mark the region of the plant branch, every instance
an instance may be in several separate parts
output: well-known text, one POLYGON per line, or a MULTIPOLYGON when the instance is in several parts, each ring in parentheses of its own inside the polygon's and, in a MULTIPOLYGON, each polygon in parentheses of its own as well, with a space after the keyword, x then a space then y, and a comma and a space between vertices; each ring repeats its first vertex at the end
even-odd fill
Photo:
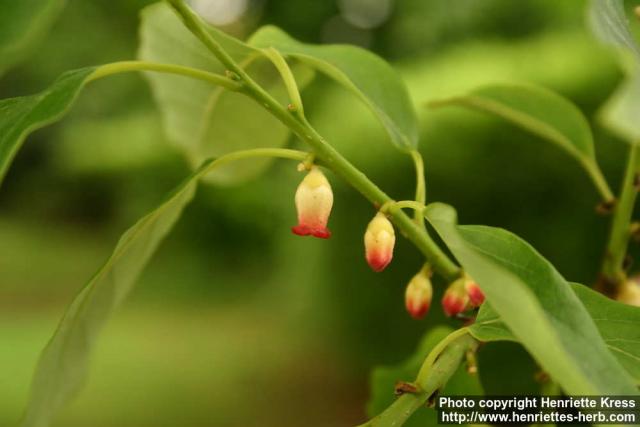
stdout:
POLYGON ((206 81, 233 91, 237 91, 241 88, 240 84, 224 76, 189 67, 182 66, 171 64, 166 64, 141 61, 121 61, 107 64, 98 67, 90 76, 88 81, 92 81, 100 78, 119 73, 134 71, 152 71, 180 75, 206 81))
POLYGON ((299 90, 294 76, 290 68, 284 58, 279 51, 272 47, 270 47, 262 50, 278 70, 282 78, 288 93, 291 103, 294 108, 294 112, 300 116, 304 116, 304 112, 303 105, 299 90))
POLYGON ((235 73, 244 80, 248 77, 244 69, 237 64, 234 60, 208 32, 206 29, 206 25, 199 16, 195 13, 185 4, 184 0, 166 0, 177 13, 186 27, 206 46, 227 69, 235 73))
MULTIPOLYGON (((393 200, 352 164, 323 139, 305 118, 292 114, 288 109, 284 107, 259 85, 226 53, 219 44, 206 30, 202 21, 185 5, 183 0, 167 0, 179 15, 189 30, 232 72, 238 76, 243 87, 239 91, 247 95, 263 106, 300 138, 311 146, 317 158, 321 160, 324 165, 346 181, 377 207, 393 200)), ((397 210, 391 213, 391 219, 400 230, 425 256, 432 265, 435 271, 448 281, 452 281, 460 276, 461 270, 442 250, 431 238, 424 229, 414 222, 402 210, 397 210)))
POLYGON ((401 201, 395 201, 389 202, 382 206, 379 210, 383 213, 388 213, 394 209, 403 209, 407 208, 412 209, 418 214, 424 216, 424 211, 426 207, 424 204, 417 201, 411 200, 405 200, 401 201))
POLYGON ((417 381, 419 384, 426 381, 432 370, 432 368, 436 360, 445 349, 459 338, 469 334, 469 330, 465 327, 457 330, 451 333, 436 345, 425 360, 418 374, 417 381))
POLYGON ((626 256, 628 243, 631 233, 631 221, 638 190, 638 175, 640 171, 640 145, 632 144, 629 150, 628 160, 619 196, 614 208, 610 234, 601 271, 605 294, 613 294, 617 288, 626 278, 624 267, 624 261, 626 256))
POLYGON ((401 426, 413 413, 427 402, 429 398, 441 390, 458 368, 468 351, 475 351, 479 343, 464 328, 450 334, 433 349, 425 361, 415 382, 419 390, 415 393, 407 393, 402 395, 384 411, 359 427, 394 427, 401 426))
MULTIPOLYGON (((426 188, 425 179, 424 164, 422 156, 418 150, 412 150, 410 153, 414 163, 416 172, 416 191, 415 200, 423 205, 427 204, 426 203, 426 188)), ((416 210, 414 214, 414 220, 422 227, 424 227, 424 215, 420 212, 416 210)))

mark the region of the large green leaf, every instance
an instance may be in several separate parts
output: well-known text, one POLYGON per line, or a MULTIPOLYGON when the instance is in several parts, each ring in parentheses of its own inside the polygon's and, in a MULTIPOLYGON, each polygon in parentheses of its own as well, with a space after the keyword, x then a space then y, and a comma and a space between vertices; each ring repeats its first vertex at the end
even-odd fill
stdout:
POLYGON ((78 70, 71 71, 64 74, 46 90, 36 95, 0 100, 0 184, 12 161, 28 134, 57 120, 63 116, 73 103, 95 68, 86 68, 78 70))
MULTIPOLYGON (((279 147, 285 144, 290 134, 289 130, 262 107, 244 95, 227 91, 206 82, 174 75, 146 73, 154 96, 163 114, 165 129, 170 140, 184 151, 194 165, 198 165, 206 158, 218 156, 241 149, 267 147, 279 147)), ((166 3, 156 3, 143 10, 140 32, 141 38, 138 58, 148 61, 177 64, 223 74, 224 69, 214 56, 184 25, 172 9, 166 3)), ((274 96, 284 104, 288 102, 287 92, 275 67, 260 55, 260 51, 210 27, 209 32, 238 63, 243 64, 249 73, 274 96)), ((249 162, 244 162, 212 173, 208 179, 222 183, 231 183, 248 179, 265 169, 270 159, 256 159, 249 162)), ((313 74, 308 67, 294 66, 294 71, 301 88, 309 82, 313 74)))
POLYGON ((0 0, 0 75, 26 55, 43 36, 63 8, 66 0, 0 0))
POLYGON ((127 296, 142 270, 163 239, 171 229, 180 216, 183 209, 192 198, 196 188, 198 180, 211 166, 211 161, 207 162, 182 184, 154 210, 145 216, 124 233, 111 256, 98 272, 79 293, 67 310, 54 335, 43 352, 40 359, 34 376, 30 398, 22 426, 27 427, 44 427, 48 425, 57 412, 79 389, 83 384, 87 369, 89 355, 100 331, 113 311, 127 296))
POLYGON ((427 209, 427 218, 465 269, 481 286, 489 303, 508 327, 511 332, 567 393, 575 395, 604 394, 638 394, 633 380, 608 349, 593 320, 568 283, 535 249, 513 234, 501 229, 483 226, 456 226, 456 211, 448 205, 432 204, 427 209))
POLYGON ((495 115, 511 122, 559 146, 572 156, 589 174, 598 188, 604 194, 609 192, 595 157, 593 139, 590 127, 585 117, 573 103, 561 96, 544 88, 530 85, 490 85, 473 90, 467 95, 436 101, 429 105, 435 106, 458 105, 474 109, 495 115))
POLYGON ((417 117, 404 82, 390 65, 380 58, 368 51, 350 45, 314 45, 298 42, 276 27, 266 26, 257 31, 251 39, 250 44, 257 47, 273 47, 286 55, 298 59, 335 80, 359 97, 372 111, 383 125, 394 145, 404 151, 409 151, 417 147, 418 139, 418 130, 417 117))
MULTIPOLYGON (((605 343, 618 360, 635 379, 640 384, 640 308, 624 304, 610 299, 580 284, 572 283, 571 286, 595 323, 605 343)), ((491 341, 518 341, 489 304, 484 304, 479 311, 476 321, 470 328, 471 333, 478 339, 486 342, 491 341)))
MULTIPOLYGON (((367 408, 367 414, 372 417, 382 412, 395 401, 394 390, 395 384, 399 381, 413 381, 427 356, 435 346, 452 332, 452 328, 444 326, 439 326, 426 333, 419 344, 417 350, 405 361, 396 365, 388 367, 376 367, 371 376, 371 396, 367 408)), ((477 375, 471 375, 466 372, 465 366, 461 365, 454 375, 450 378, 441 394, 446 395, 483 395, 483 390, 477 375)), ((437 412, 433 409, 425 408, 415 412, 404 426, 417 426, 435 425, 437 421, 437 412)))
POLYGON ((623 0, 591 0, 589 7, 589 21, 592 31, 600 41, 616 50, 620 55, 622 64, 627 74, 626 79, 607 102, 601 112, 600 116, 605 125, 619 136, 631 143, 640 144, 640 96, 640 46, 631 33, 625 13, 623 0))

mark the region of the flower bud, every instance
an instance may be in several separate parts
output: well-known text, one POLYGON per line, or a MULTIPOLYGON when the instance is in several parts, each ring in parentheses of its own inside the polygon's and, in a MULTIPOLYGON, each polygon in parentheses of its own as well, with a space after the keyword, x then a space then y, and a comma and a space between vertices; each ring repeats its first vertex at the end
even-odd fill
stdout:
POLYGON ((415 319, 420 319, 425 316, 429 309, 431 303, 433 290, 430 278, 430 271, 428 268, 424 268, 414 276, 407 285, 405 293, 405 306, 409 314, 415 319))
POLYGON ((466 275, 465 280, 465 289, 467 294, 469 298, 470 304, 473 307, 478 307, 485 301, 485 297, 482 291, 477 283, 473 279, 466 275))
POLYGON ((378 212, 368 225, 364 238, 366 259, 371 268, 377 272, 383 271, 391 261, 393 256, 393 250, 395 243, 395 233, 391 223, 384 214, 378 212))
POLYGON ((616 300, 624 303, 629 305, 636 306, 640 307, 640 277, 636 276, 630 278, 624 282, 618 291, 616 296, 616 300))
POLYGON ((469 304, 469 297, 465 288, 465 277, 456 280, 452 283, 449 286, 446 290, 441 302, 445 314, 450 317, 456 315, 465 311, 469 304))
POLYGON ((331 187, 326 178, 319 168, 314 166, 299 185, 295 195, 295 201, 298 217, 298 225, 292 227, 293 233, 303 236, 310 235, 321 238, 329 238, 331 233, 327 226, 328 219, 333 205, 333 195, 331 187))

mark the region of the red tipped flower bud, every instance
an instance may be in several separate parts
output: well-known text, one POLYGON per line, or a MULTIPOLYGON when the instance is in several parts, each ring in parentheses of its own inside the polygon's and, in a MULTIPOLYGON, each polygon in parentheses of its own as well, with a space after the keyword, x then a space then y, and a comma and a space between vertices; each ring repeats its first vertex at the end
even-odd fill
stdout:
POLYGON ((393 250, 395 243, 395 233, 392 225, 385 215, 379 212, 371 221, 368 226, 364 236, 365 250, 367 262, 374 271, 379 272, 385 269, 387 265, 391 262, 393 255, 393 250))
POLYGON ((469 297, 467 294, 465 287, 465 278, 459 278, 448 286, 442 299, 442 305, 444 313, 448 316, 453 316, 463 312, 466 310, 469 304, 469 297))
POLYGON ((333 195, 331 187, 325 176, 318 168, 314 166, 299 185, 295 195, 295 201, 298 217, 298 225, 292 227, 293 233, 303 236, 310 235, 325 239, 330 237, 331 233, 327 226, 328 219, 333 205, 333 195))
POLYGON ((405 293, 405 306, 409 314, 415 319, 420 319, 425 316, 429 309, 431 303, 433 290, 430 278, 430 269, 425 267, 413 277, 407 286, 405 293))
POLYGON ((484 294, 478 285, 474 280, 467 276, 465 279, 465 289, 469 298, 471 307, 478 307, 484 302, 485 298, 484 294))

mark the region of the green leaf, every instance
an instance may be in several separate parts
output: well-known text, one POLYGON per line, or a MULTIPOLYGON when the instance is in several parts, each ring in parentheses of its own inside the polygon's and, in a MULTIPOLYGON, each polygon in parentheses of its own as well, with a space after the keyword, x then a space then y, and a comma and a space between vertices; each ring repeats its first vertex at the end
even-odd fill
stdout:
POLYGON ((1 0, 0 5, 0 76, 4 73, 7 69, 22 59, 42 38, 64 7, 65 0, 1 0))
POLYGON ((448 205, 434 204, 428 206, 426 216, 463 267, 481 286, 489 303, 518 340, 567 393, 575 395, 624 394, 638 394, 632 379, 606 346, 592 318, 564 278, 554 269, 552 265, 523 240, 505 230, 483 226, 456 226, 456 211, 448 205))
POLYGON ((640 144, 640 123, 637 119, 640 115, 640 47, 630 31, 622 0, 591 0, 589 10, 589 21, 592 31, 602 43, 611 47, 619 53, 622 65, 628 76, 601 110, 599 116, 605 126, 620 137, 631 143, 640 144))
POLYGON ((41 355, 35 374, 28 404, 22 427, 43 427, 48 426, 56 413, 82 386, 87 372, 88 358, 100 331, 113 311, 127 296, 142 270, 163 239, 168 233, 179 218, 184 208, 193 197, 199 179, 212 164, 208 161, 186 180, 154 210, 145 216, 124 233, 111 256, 103 266, 81 291, 68 308, 55 333, 41 355))
POLYGON ((73 103, 95 69, 91 67, 65 73, 59 78, 46 90, 36 95, 0 100, 0 184, 12 161, 28 134, 38 129, 56 121, 64 115, 73 103))
MULTIPOLYGON (((390 367, 378 367, 373 370, 371 377, 371 396, 367 408, 368 415, 372 417, 382 412, 393 403, 396 398, 394 391, 395 384, 399 381, 413 381, 425 359, 433 348, 454 330, 448 326, 439 326, 432 329, 424 335, 418 346, 416 352, 403 362, 390 367)), ((462 364, 456 372, 447 383, 441 394, 446 395, 482 395, 483 391, 478 376, 468 374, 462 364)), ((404 426, 417 426, 435 425, 437 421, 437 414, 435 410, 430 408, 424 408, 414 413, 404 426)))
POLYGON ((541 87, 526 85, 491 85, 473 90, 467 95, 436 101, 429 105, 434 106, 459 105, 495 115, 511 122, 559 146, 572 156, 587 172, 600 192, 608 200, 613 198, 596 161, 592 133, 586 118, 574 104, 562 96, 541 87))
POLYGON ((363 49, 347 45, 317 45, 305 44, 297 41, 278 28, 271 26, 266 26, 257 31, 248 42, 252 45, 260 48, 273 47, 282 53, 299 60, 330 77, 360 98, 371 110, 380 121, 395 146, 404 151, 411 151, 417 147, 418 139, 418 126, 416 114, 405 84, 393 68, 379 57, 363 49))
MULTIPOLYGON (((597 292, 581 284, 571 283, 572 288, 592 318, 608 348, 633 378, 640 384, 640 327, 640 308, 635 307, 612 300, 597 292)), ((476 321, 469 329, 476 338, 486 342, 493 341, 518 341, 489 304, 484 304, 479 311, 476 321)))
MULTIPOLYGON (((204 159, 247 148, 280 147, 286 143, 290 134, 288 129, 261 106, 242 94, 230 92, 205 82, 179 76, 146 72, 154 96, 163 115, 165 130, 169 139, 183 151, 194 166, 200 164, 204 159)), ((138 55, 141 60, 182 65, 217 73, 224 73, 224 68, 213 55, 194 35, 189 32, 171 8, 163 2, 151 5, 142 11, 141 42, 138 55)), ((261 55, 260 51, 210 27, 209 32, 236 61, 244 66, 255 79, 283 104, 288 103, 287 92, 275 67, 261 55)), ((248 179, 264 170, 272 159, 255 159, 250 162, 243 162, 214 172, 206 179, 220 183, 233 183, 248 179)), ((304 87, 314 76, 310 68, 293 65, 293 71, 297 76, 300 87, 304 87)))
POLYGON ((572 288, 580 299, 595 322, 606 345, 631 375, 635 378, 636 382, 640 384, 640 327, 640 308, 621 303, 610 299, 594 291, 583 285, 572 283, 572 288))
POLYGON ((625 13, 623 0, 591 0, 589 4, 588 15, 589 23, 594 34, 601 42, 622 51, 627 52, 635 57, 636 60, 640 61, 640 47, 629 30, 628 21, 625 13))

